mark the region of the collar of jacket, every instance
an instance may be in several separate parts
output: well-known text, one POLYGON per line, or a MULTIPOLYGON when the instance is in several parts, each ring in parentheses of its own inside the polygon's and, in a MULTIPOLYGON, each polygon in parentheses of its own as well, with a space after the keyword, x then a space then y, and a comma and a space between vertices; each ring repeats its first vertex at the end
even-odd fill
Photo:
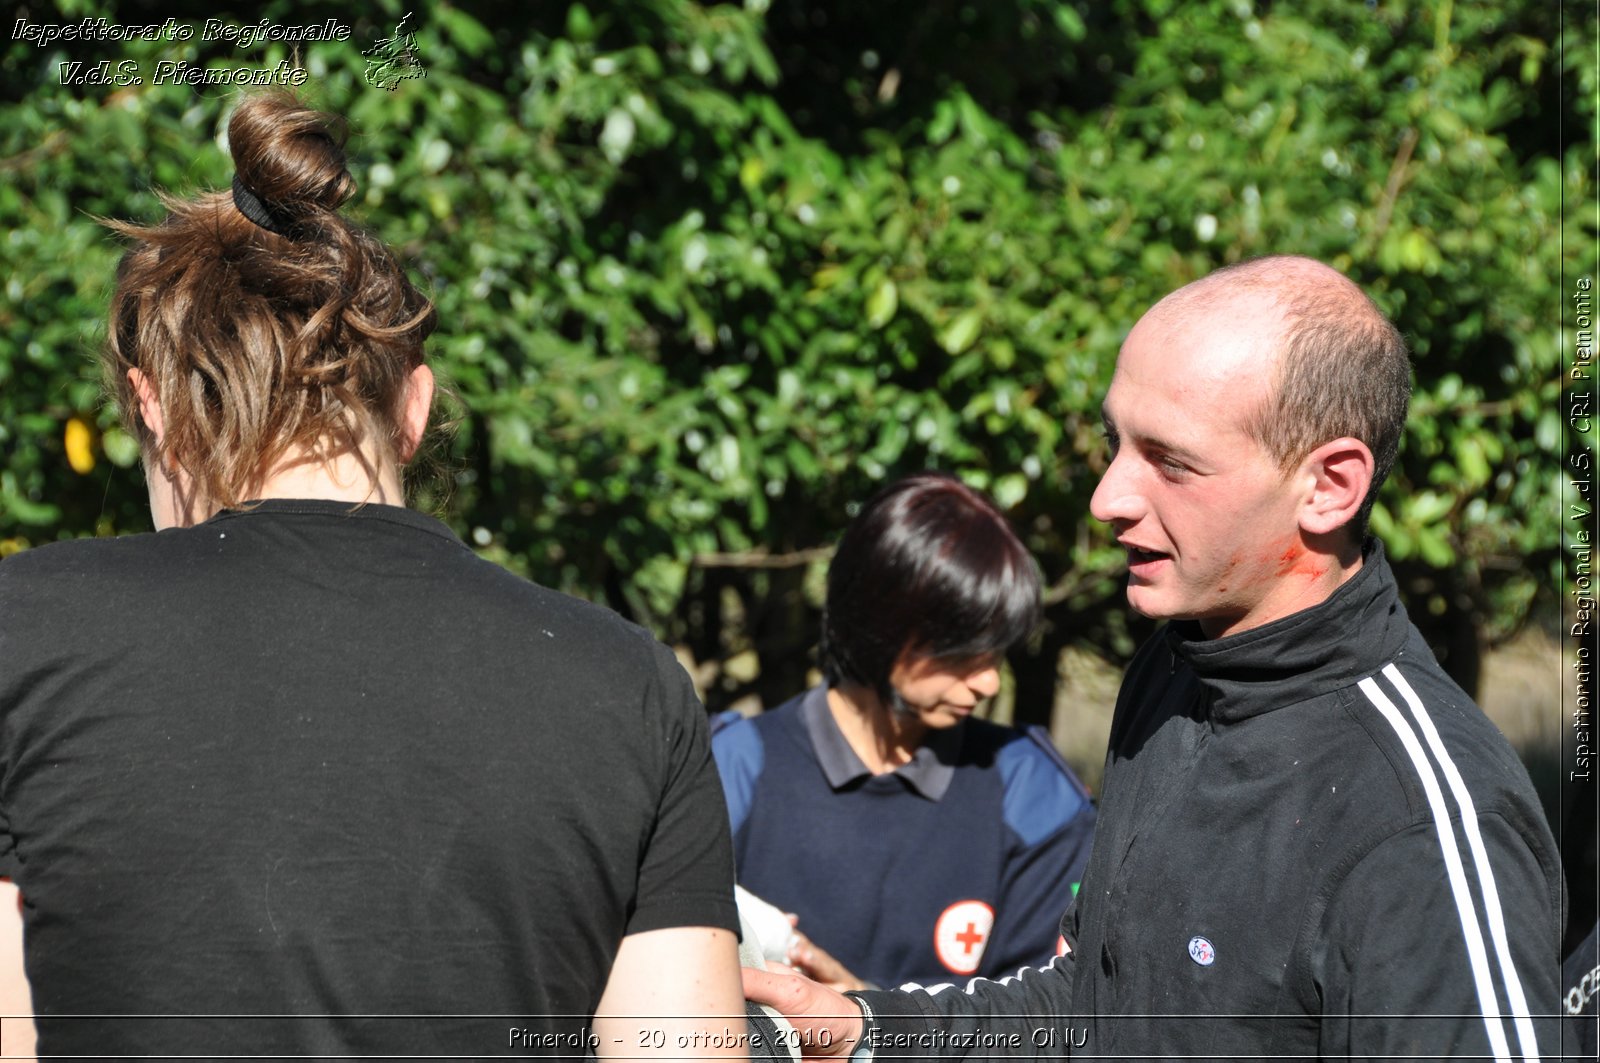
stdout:
POLYGON ((1214 724, 1232 723, 1348 686, 1395 657, 1407 637, 1410 626, 1380 542, 1370 537, 1363 545, 1363 567, 1322 603, 1268 624, 1219 639, 1205 639, 1195 621, 1177 621, 1167 625, 1166 638, 1176 661, 1188 663, 1207 692, 1207 714, 1214 724))

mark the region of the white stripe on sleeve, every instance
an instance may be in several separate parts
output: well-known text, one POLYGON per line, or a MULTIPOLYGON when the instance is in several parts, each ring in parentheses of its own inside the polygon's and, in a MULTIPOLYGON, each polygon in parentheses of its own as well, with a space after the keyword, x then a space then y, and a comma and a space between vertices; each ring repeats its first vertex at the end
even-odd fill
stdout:
POLYGON ((1434 724, 1418 696, 1393 663, 1383 669, 1384 676, 1390 680, 1410 709, 1460 808, 1462 821, 1479 880, 1497 961, 1506 986, 1522 1053, 1525 1058, 1538 1059, 1539 1051, 1522 984, 1510 953, 1503 912, 1493 872, 1481 834, 1474 804, 1459 771, 1450 757, 1434 724))
POLYGON ((1511 1063, 1510 1050, 1493 987, 1483 938, 1467 883, 1458 845, 1435 773, 1412 728, 1371 677, 1359 681, 1359 687, 1394 730, 1413 763, 1428 800, 1469 957, 1475 987, 1490 1046, 1498 1063, 1511 1063))

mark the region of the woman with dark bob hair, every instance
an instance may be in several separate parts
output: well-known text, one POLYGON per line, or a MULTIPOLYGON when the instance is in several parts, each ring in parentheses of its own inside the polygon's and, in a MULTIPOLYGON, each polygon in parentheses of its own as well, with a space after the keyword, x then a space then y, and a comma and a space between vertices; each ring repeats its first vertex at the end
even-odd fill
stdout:
POLYGON ((477 557, 440 521, 403 507, 402 469, 423 441, 435 385, 423 349, 436 315, 387 247, 338 212, 355 193, 338 121, 281 95, 245 97, 227 125, 236 172, 232 190, 173 200, 159 225, 113 224, 128 241, 111 308, 107 372, 125 421, 141 442, 157 534, 57 543, 11 557, 0 568, 0 871, 24 897, 26 959, 42 1053, 127 1056, 310 1055, 737 1055, 712 1037, 741 1013, 731 850, 702 709, 672 654, 641 630, 598 608, 532 585, 477 557))
POLYGON ((1011 974, 1021 966, 1048 964, 1058 948, 1058 927, 1088 856, 1095 814, 1087 794, 1039 728, 1027 734, 972 717, 978 704, 998 693, 1003 655, 1029 634, 1039 618, 1040 585, 1035 563, 991 501, 952 477, 931 472, 908 476, 876 493, 847 527, 829 567, 820 654, 825 683, 766 713, 718 729, 712 743, 730 807, 740 885, 797 917, 798 936, 789 949, 790 962, 816 979, 844 988, 1011 974))

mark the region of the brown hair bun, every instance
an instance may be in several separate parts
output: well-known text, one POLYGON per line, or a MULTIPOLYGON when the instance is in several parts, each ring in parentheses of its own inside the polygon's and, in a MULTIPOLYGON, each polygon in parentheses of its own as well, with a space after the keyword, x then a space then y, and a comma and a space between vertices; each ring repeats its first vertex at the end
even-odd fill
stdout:
POLYGON ((242 211, 237 193, 208 192, 189 199, 162 195, 170 213, 158 225, 106 222, 131 243, 119 267, 103 369, 126 424, 140 438, 148 462, 185 469, 198 496, 215 507, 232 507, 252 497, 281 462, 360 452, 377 461, 399 460, 404 450, 399 418, 411 371, 424 360, 424 342, 436 324, 435 310, 382 241, 336 212, 357 188, 346 166, 343 120, 307 108, 284 93, 245 96, 227 127, 239 184, 289 228, 265 227, 242 211), (142 421, 129 369, 147 379, 161 408, 164 431, 160 439, 142 421))
POLYGON ((314 111, 286 94, 270 93, 247 97, 239 106, 228 124, 228 137, 237 175, 244 186, 286 219, 299 220, 321 211, 334 212, 356 193, 356 183, 348 170, 344 146, 348 134, 344 121, 336 116, 314 111))

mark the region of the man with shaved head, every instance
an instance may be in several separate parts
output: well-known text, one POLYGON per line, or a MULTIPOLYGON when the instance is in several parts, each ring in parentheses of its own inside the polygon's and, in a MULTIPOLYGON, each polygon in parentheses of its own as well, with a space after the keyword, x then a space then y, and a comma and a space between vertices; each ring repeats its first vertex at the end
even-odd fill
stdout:
POLYGON ((1129 556, 1128 603, 1147 617, 1198 621, 1209 639, 1263 624, 1320 602, 1361 568, 1366 521, 1377 490, 1396 457, 1409 394, 1409 366, 1403 339, 1366 296, 1345 277, 1313 260, 1283 256, 1227 267, 1168 296, 1137 323, 1124 344, 1103 410, 1113 461, 1090 504, 1093 516, 1110 524, 1129 556))
POLYGON ((1558 1053, 1557 982, 1563 886, 1556 846, 1524 769, 1503 737, 1443 671, 1405 614, 1381 545, 1365 534, 1372 502, 1397 453, 1410 390, 1404 340, 1358 287, 1329 267, 1303 257, 1275 256, 1228 267, 1170 294, 1140 320, 1125 340, 1102 411, 1112 458, 1090 505, 1128 553, 1128 604, 1165 625, 1137 654, 1125 677, 1113 722, 1096 840, 1077 900, 1061 923, 1068 952, 1046 968, 964 986, 839 995, 800 978, 747 971, 746 993, 787 1013, 825 1055, 861 1050, 885 1057, 1531 1058, 1558 1053))

